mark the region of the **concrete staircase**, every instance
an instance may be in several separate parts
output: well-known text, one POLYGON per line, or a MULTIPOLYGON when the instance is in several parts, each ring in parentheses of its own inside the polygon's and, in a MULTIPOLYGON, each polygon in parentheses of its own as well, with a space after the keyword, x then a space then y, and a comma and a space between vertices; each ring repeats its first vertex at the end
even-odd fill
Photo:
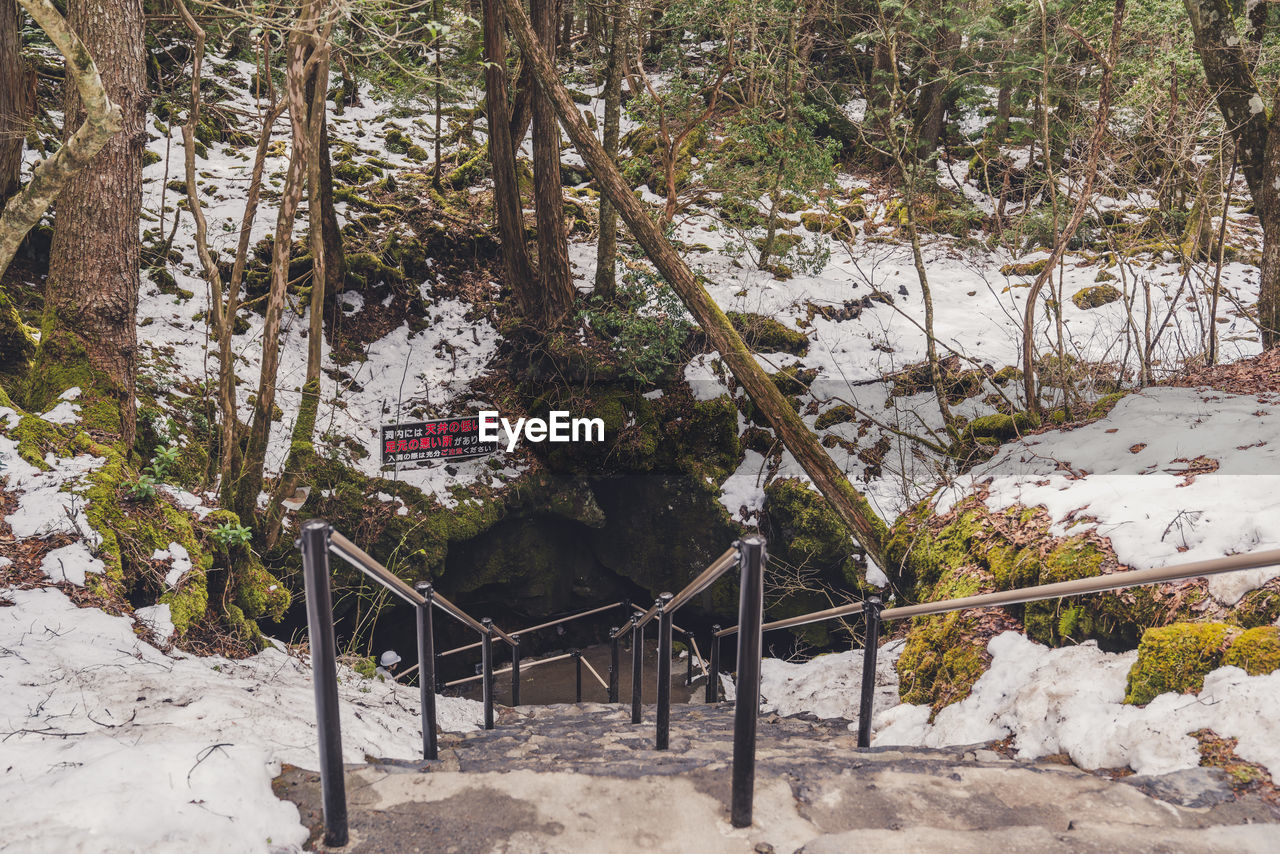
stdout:
MULTIPOLYGON (((382 758, 347 770, 352 852, 434 852, 523 854, 640 852, 848 854, 852 852, 1028 852, 1222 852, 1280 852, 1280 809, 1255 794, 1237 795, 1217 769, 1197 769, 1157 778, 1095 776, 1058 761, 1019 762, 988 748, 858 750, 848 722, 763 716, 759 723, 754 826, 736 830, 728 823, 729 769, 732 752, 732 705, 674 705, 670 751, 653 750, 653 708, 648 706, 643 724, 631 725, 629 707, 585 704, 502 709, 494 731, 440 735, 440 760, 430 763, 382 758)), ((276 793, 297 803, 316 843, 321 825, 318 774, 288 767, 276 782, 276 793)))

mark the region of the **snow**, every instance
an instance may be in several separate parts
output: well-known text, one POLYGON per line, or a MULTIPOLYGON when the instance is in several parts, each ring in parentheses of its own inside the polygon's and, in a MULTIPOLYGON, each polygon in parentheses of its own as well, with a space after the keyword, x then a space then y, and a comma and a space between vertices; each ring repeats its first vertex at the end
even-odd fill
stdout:
POLYGON ((75 423, 79 420, 80 406, 72 402, 79 398, 82 390, 78 387, 73 387, 63 392, 58 398, 59 403, 41 416, 46 421, 57 424, 68 424, 75 423))
POLYGON ((1162 694, 1143 708, 1123 704, 1126 680, 1137 652, 1114 654, 1100 651, 1093 642, 1057 649, 1043 647, 1014 632, 1001 633, 988 643, 993 662, 966 699, 942 710, 930 725, 928 706, 901 705, 875 716, 873 746, 910 745, 935 746, 973 744, 1013 737, 1018 757, 1027 759, 1064 752, 1082 769, 1130 767, 1139 774, 1157 775, 1199 766, 1200 756, 1190 732, 1210 728, 1220 737, 1239 739, 1235 751, 1243 759, 1264 765, 1273 776, 1280 775, 1280 721, 1273 712, 1280 703, 1280 672, 1252 678, 1236 667, 1221 667, 1206 676, 1203 689, 1196 695, 1162 694))
MULTIPOLYGON (((135 635, 132 620, 74 606, 60 590, 47 589, 2 591, 14 605, 0 608, 0 727, 6 772, 0 779, 6 845, 20 851, 282 852, 299 850, 308 835, 293 804, 275 799, 269 784, 282 763, 317 768, 313 689, 308 665, 276 646, 241 661, 161 652, 135 635)), ((366 754, 410 759, 421 752, 417 689, 364 678, 342 666, 339 686, 345 762, 361 762, 366 754)), ((478 702, 442 697, 437 700, 440 725, 450 731, 475 729, 482 719, 478 702)), ((163 609, 144 609, 138 614, 164 638, 172 628, 163 609)))
MULTIPOLYGON (((1003 446, 997 455, 944 492, 936 507, 941 513, 979 483, 989 483, 988 505, 993 511, 1016 505, 1045 507, 1054 520, 1052 533, 1061 537, 1093 529, 1109 538, 1119 560, 1133 568, 1145 568, 1280 547, 1280 412, 1272 398, 1185 388, 1153 388, 1121 398, 1107 417, 1078 428, 1033 435, 1003 446), (1210 460, 1217 470, 1192 475, 1190 460, 1210 460)), ((1222 574, 1209 578, 1209 592, 1224 604, 1233 606, 1245 593, 1280 575, 1280 567, 1222 574)))
POLYGON ((49 578, 56 582, 64 581, 77 586, 84 586, 87 573, 100 574, 105 571, 104 563, 92 555, 83 542, 76 542, 50 551, 42 559, 41 569, 49 578))
MULTIPOLYGON (((764 658, 761 662, 761 682, 762 710, 790 716, 806 711, 821 718, 843 718, 854 722, 854 729, 858 720, 864 655, 860 648, 845 652, 824 654, 802 663, 795 663, 773 658, 764 658)), ((893 641, 883 646, 878 653, 873 708, 877 713, 898 705, 898 676, 893 666, 902 648, 902 641, 893 641)))
POLYGON ((165 584, 172 589, 176 588, 185 574, 193 568, 188 551, 180 544, 171 542, 166 550, 156 550, 151 557, 152 561, 170 561, 170 568, 165 576, 165 584))

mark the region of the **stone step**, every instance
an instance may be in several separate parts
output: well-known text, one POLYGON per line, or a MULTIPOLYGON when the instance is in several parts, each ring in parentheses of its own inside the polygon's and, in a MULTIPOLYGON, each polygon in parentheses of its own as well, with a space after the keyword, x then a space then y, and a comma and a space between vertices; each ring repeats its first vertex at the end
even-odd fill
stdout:
MULTIPOLYGON (((838 854, 867 850, 886 852, 1180 852, 1218 854, 1280 851, 1280 808, 1256 794, 1234 792, 1219 769, 1202 768, 1158 778, 1115 780, 1051 760, 1020 762, 986 746, 940 749, 858 749, 848 721, 765 715, 758 722, 754 825, 733 829, 728 822, 733 715, 729 704, 673 706, 670 751, 653 750, 654 708, 646 706, 642 724, 631 725, 629 707, 584 704, 502 709, 494 731, 441 735, 439 760, 384 759, 347 769, 353 852, 445 851, 466 854, 661 852, 791 852, 838 854)), ((277 781, 276 792, 298 804, 304 819, 318 835, 320 824, 318 775, 288 767, 277 781)))

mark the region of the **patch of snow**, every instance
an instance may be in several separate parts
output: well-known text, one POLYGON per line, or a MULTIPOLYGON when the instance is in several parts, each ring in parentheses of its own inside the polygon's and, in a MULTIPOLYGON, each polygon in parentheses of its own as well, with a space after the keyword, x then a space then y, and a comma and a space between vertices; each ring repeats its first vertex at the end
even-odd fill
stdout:
MULTIPOLYGON (((855 649, 845 652, 821 655, 803 663, 794 663, 774 658, 764 658, 761 662, 762 710, 784 716, 807 712, 822 718, 842 718, 856 723, 859 715, 864 650, 855 649)), ((873 708, 878 714, 898 705, 898 678, 894 665, 903 645, 902 641, 893 641, 884 645, 878 653, 873 708)))
MULTIPOLYGON (((275 798, 270 783, 284 761, 306 768, 317 768, 313 689, 309 666, 275 646, 242 661, 163 653, 135 636, 132 620, 73 605, 58 589, 4 590, 15 606, 0 608, 0 644, 6 662, 0 673, 0 730, 14 733, 4 744, 6 774, 0 777, 0 799, 5 805, 5 844, 16 851, 48 852, 78 850, 173 852, 298 852, 308 835, 293 804, 275 798), (70 808, 65 793, 76 793, 70 808)), ((417 688, 366 679, 341 666, 339 691, 345 762, 361 762, 366 754, 411 759, 421 751, 417 688)), ((451 731, 476 729, 482 719, 479 703, 443 696, 437 700, 441 727, 451 731)), ((159 620, 160 612, 143 610, 143 619, 159 620)))
POLYGON ((1005 632, 988 642, 992 663, 965 700, 941 710, 931 725, 927 706, 902 705, 876 715, 873 746, 906 745, 936 746, 980 743, 1012 736, 1020 759, 1065 752, 1082 769, 1129 767, 1138 773, 1156 775, 1198 766, 1200 757, 1190 732, 1211 727, 1219 736, 1238 739, 1236 751, 1241 758, 1264 765, 1273 776, 1280 774, 1280 721, 1273 712, 1280 704, 1280 672, 1252 678, 1236 667, 1222 667, 1207 675, 1199 695, 1162 694, 1143 708, 1123 704, 1128 671, 1136 659, 1136 652, 1117 654, 1101 652, 1093 642, 1057 649, 1043 647, 1014 632, 1005 632))
MULTIPOLYGON (((988 506, 995 511, 1015 505, 1045 507, 1054 520, 1052 533, 1067 536, 1092 529, 1109 538, 1119 560, 1132 568, 1147 568, 1280 547, 1280 407, 1269 397, 1227 394, 1200 389, 1160 387, 1129 395, 1118 402, 1107 417, 1078 428, 1033 435, 1003 446, 993 459, 978 467, 939 498, 938 510, 944 512, 979 482, 989 482, 988 506)), ((1280 575, 1280 567, 1216 575, 1209 579, 1209 593, 1226 605, 1234 605, 1244 594, 1280 575)))
POLYGON ((45 575, 55 581, 63 581, 79 586, 84 586, 87 573, 102 574, 105 570, 105 563, 92 555, 83 542, 76 542, 47 552, 42 561, 41 568, 45 575))
POLYGON ((156 605, 135 609, 135 617, 146 625, 162 640, 166 640, 173 635, 175 628, 172 622, 170 606, 166 604, 158 604, 156 605))
POLYGON ((81 396, 81 388, 73 387, 63 392, 58 398, 59 403, 41 416, 46 421, 57 424, 72 424, 80 420, 80 405, 73 403, 81 396))

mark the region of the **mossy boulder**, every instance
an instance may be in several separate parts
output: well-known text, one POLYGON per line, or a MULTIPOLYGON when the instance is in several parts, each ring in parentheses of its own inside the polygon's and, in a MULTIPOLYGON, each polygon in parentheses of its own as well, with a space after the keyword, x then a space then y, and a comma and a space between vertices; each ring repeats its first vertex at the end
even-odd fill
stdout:
POLYGON ((1251 675, 1265 675, 1280 669, 1280 627, 1269 625, 1249 629, 1236 636, 1223 657, 1223 664, 1239 667, 1251 675))
POLYGON ((1113 286, 1108 284, 1101 284, 1084 288, 1076 292, 1071 298, 1073 303, 1082 310, 1094 309, 1120 300, 1122 296, 1121 292, 1113 286))
POLYGON ((803 332, 792 330, 773 318, 751 313, 727 312, 730 321, 751 349, 758 352, 784 352, 799 356, 807 355, 809 347, 809 339, 803 332))
POLYGON ((1009 278, 1018 277, 1033 278, 1041 274, 1049 263, 1047 258, 1029 262, 1007 264, 1000 267, 1000 273, 1009 278))
MULTIPOLYGON (((885 569, 893 586, 907 603, 936 601, 967 595, 1098 576, 1121 569, 1107 541, 1091 532, 1065 538, 1052 535, 1050 518, 1043 508, 1013 507, 993 513, 979 494, 964 499, 944 515, 935 517, 927 500, 897 520, 885 544, 889 559, 885 569)), ((938 708, 963 696, 966 690, 961 674, 973 674, 969 668, 942 667, 950 648, 965 646, 970 652, 951 654, 971 664, 994 634, 1007 629, 1022 630, 1035 641, 1053 647, 1092 639, 1109 651, 1133 650, 1148 629, 1177 621, 1209 618, 1234 623, 1232 612, 1210 599, 1203 581, 1194 586, 1166 585, 1031 603, 1003 609, 915 619, 907 636, 907 646, 898 664, 904 695, 938 708)))
POLYGON ((839 404, 819 414, 815 424, 816 429, 823 430, 839 424, 854 422, 857 418, 857 411, 853 406, 846 404, 839 404))
POLYGON ((1129 674, 1125 702, 1129 704, 1143 705, 1166 692, 1194 693, 1202 689, 1205 675, 1224 663, 1224 657, 1232 641, 1240 632, 1239 628, 1219 623, 1201 623, 1182 622, 1149 629, 1143 635, 1138 651, 1138 657, 1129 674))

